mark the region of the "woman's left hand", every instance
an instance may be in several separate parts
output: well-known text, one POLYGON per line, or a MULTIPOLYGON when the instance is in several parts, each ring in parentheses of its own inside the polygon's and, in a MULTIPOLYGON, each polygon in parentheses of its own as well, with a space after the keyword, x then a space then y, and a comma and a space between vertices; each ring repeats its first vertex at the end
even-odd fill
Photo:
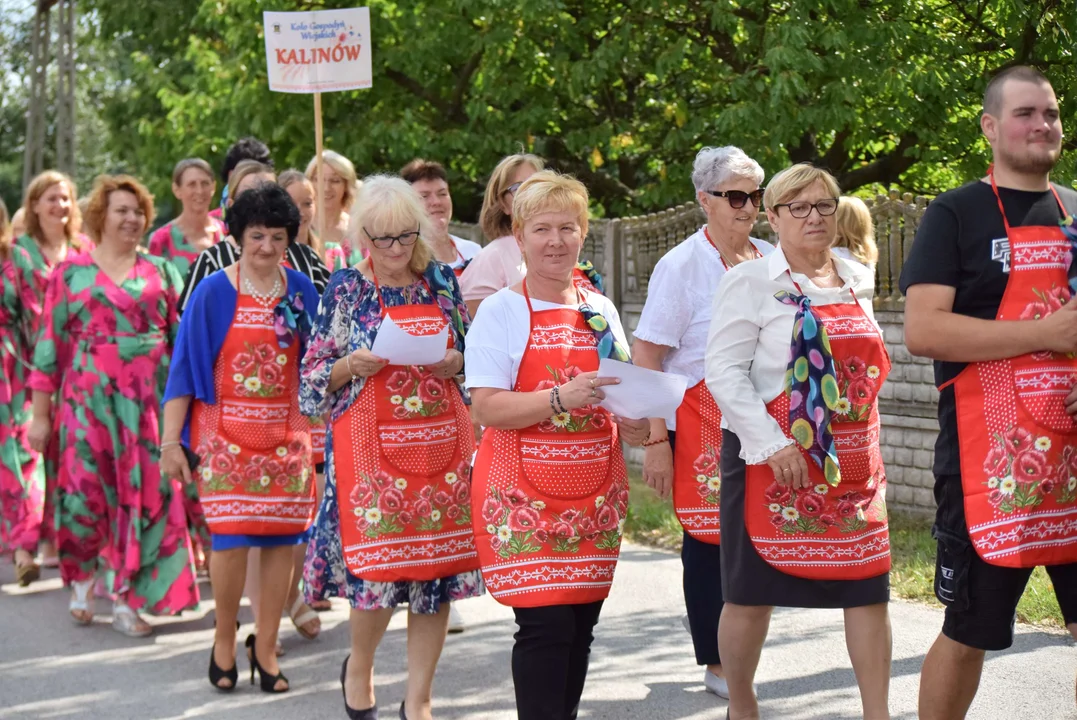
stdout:
POLYGON ((631 446, 640 446, 646 440, 649 433, 651 424, 649 418, 637 419, 630 419, 617 416, 613 416, 614 423, 616 422, 620 430, 620 438, 631 446))
POLYGON ((463 369, 464 359, 463 354, 454 349, 448 349, 443 360, 435 365, 429 365, 425 368, 439 379, 450 379, 459 373, 463 369))

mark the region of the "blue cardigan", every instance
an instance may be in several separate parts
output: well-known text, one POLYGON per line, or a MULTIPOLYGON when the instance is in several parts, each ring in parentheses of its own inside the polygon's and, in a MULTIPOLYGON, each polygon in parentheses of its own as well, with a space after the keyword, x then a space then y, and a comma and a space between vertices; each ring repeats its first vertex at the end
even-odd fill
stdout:
MULTIPOLYGON (((233 322, 238 294, 224 271, 219 271, 210 275, 196 287, 182 316, 174 346, 163 402, 179 397, 190 396, 207 404, 215 404, 215 363, 233 322)), ((307 315, 313 322, 321 298, 312 282, 305 275, 285 267, 287 285, 286 292, 290 301, 300 294, 307 315)), ((182 432, 183 441, 189 444, 190 412, 182 432)), ((301 338, 300 358, 305 350, 306 338, 301 338)))

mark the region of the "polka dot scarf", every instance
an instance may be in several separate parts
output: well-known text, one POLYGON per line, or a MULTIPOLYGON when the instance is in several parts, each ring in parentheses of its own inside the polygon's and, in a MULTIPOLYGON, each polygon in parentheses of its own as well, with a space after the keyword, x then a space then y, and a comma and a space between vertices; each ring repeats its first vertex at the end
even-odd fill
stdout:
POLYGON ((841 479, 836 447, 831 430, 831 418, 839 397, 838 387, 831 349, 825 328, 819 321, 808 297, 781 290, 774 295, 781 303, 797 307, 791 342, 788 367, 785 378, 786 393, 789 398, 789 412, 790 432, 794 440, 803 448, 822 471, 828 484, 836 488, 841 479))

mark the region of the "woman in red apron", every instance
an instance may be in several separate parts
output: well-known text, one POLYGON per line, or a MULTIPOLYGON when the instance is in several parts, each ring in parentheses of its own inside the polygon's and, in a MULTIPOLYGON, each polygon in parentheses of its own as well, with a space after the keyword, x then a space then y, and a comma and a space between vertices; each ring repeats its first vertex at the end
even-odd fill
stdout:
POLYGON ((292 549, 307 540, 316 508, 309 419, 300 412, 298 401, 299 367, 319 295, 311 282, 300 273, 280 267, 284 251, 294 241, 299 223, 299 212, 285 190, 274 184, 264 184, 239 195, 229 210, 229 221, 242 250, 239 261, 201 283, 183 317, 167 387, 161 464, 167 475, 198 484, 202 507, 212 536, 211 576, 216 604, 216 634, 208 671, 211 684, 221 690, 233 690, 237 681, 235 650, 238 611, 245 581, 249 548, 259 548, 258 602, 254 604, 257 632, 246 639, 252 684, 257 669, 263 692, 286 692, 290 687, 279 667, 275 651, 280 618, 292 580, 292 549), (193 450, 194 469, 184 452, 193 450))
POLYGON ((486 429, 475 463, 471 514, 486 587, 500 603, 513 607, 518 625, 512 663, 518 716, 522 719, 564 720, 575 718, 585 681, 593 629, 614 576, 628 501, 628 487, 620 439, 638 446, 647 436, 649 421, 617 419, 596 404, 603 398, 601 387, 616 380, 596 378, 600 357, 628 360, 617 312, 604 296, 578 291, 572 277, 587 225, 587 191, 580 182, 548 171, 534 174, 517 192, 513 207, 514 231, 530 271, 526 279, 489 297, 468 336, 467 385, 472 390, 473 414, 486 429))
POLYGON ((684 375, 689 388, 674 418, 651 418, 651 436, 645 452, 644 479, 664 499, 672 491, 674 508, 684 529, 681 557, 687 628, 691 634, 697 664, 705 666, 704 689, 728 700, 718 644, 718 626, 722 608, 719 511, 720 485, 721 414, 704 382, 704 359, 715 290, 730 267, 773 252, 773 245, 749 237, 762 201, 763 169, 737 147, 706 148, 697 155, 693 176, 697 197, 708 223, 660 258, 648 282, 646 303, 634 334, 633 359, 638 366, 684 375))
POLYGON ((483 593, 471 528, 470 458, 475 444, 462 394, 454 379, 463 367, 463 338, 470 320, 449 266, 436 262, 422 237, 429 221, 417 193, 402 179, 380 176, 365 180, 355 205, 363 222, 364 244, 371 254, 357 266, 335 273, 326 292, 303 366, 300 394, 303 409, 312 415, 330 413, 324 497, 308 553, 305 580, 308 602, 335 596, 346 597, 351 605, 352 645, 341 672, 346 711, 351 719, 376 717, 373 657, 396 605, 409 604, 409 649, 409 666, 408 685, 400 716, 429 719, 434 672, 446 633, 450 603, 483 593), (412 335, 438 334, 448 328, 448 346, 442 361, 427 367, 392 365, 370 353, 380 328, 389 321, 412 335))
POLYGON ((706 382, 722 411, 721 490, 722 590, 726 602, 718 637, 730 693, 730 717, 758 717, 752 683, 773 607, 844 608, 848 649, 858 681, 865 719, 887 718, 891 639, 887 610, 890 562, 876 394, 891 368, 881 333, 871 313, 872 277, 864 266, 831 255, 839 188, 827 172, 802 163, 777 174, 764 194, 768 218, 780 237, 779 248, 764 261, 746 264, 730 272, 718 290, 706 361, 706 382))

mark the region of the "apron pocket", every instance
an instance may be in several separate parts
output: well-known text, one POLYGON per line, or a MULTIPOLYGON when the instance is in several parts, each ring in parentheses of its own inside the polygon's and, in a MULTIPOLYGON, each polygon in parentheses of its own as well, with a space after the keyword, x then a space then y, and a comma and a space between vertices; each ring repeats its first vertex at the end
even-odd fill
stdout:
POLYGON ((1071 434, 1077 432, 1077 425, 1066 411, 1065 400, 1077 380, 1077 368, 1072 360, 1053 353, 1051 359, 1043 361, 1031 360, 1028 355, 1013 361, 1013 369, 1016 392, 1018 400, 1038 426, 1059 433, 1071 434))
POLYGON ((221 405, 221 432, 226 438, 243 448, 260 451, 275 449, 283 444, 288 430, 289 405, 263 402, 257 403, 248 403, 240 401, 223 401, 221 405))
POLYGON ((520 443, 522 472, 529 484, 547 498, 571 500, 591 497, 608 483, 612 443, 612 435, 608 433, 596 437, 592 435, 582 437, 575 433, 553 433, 549 434, 521 436, 520 443))
POLYGON ((425 477, 443 473, 448 470, 456 455, 458 433, 455 416, 442 414, 442 419, 383 425, 378 430, 381 450, 384 460, 407 475, 425 477))

